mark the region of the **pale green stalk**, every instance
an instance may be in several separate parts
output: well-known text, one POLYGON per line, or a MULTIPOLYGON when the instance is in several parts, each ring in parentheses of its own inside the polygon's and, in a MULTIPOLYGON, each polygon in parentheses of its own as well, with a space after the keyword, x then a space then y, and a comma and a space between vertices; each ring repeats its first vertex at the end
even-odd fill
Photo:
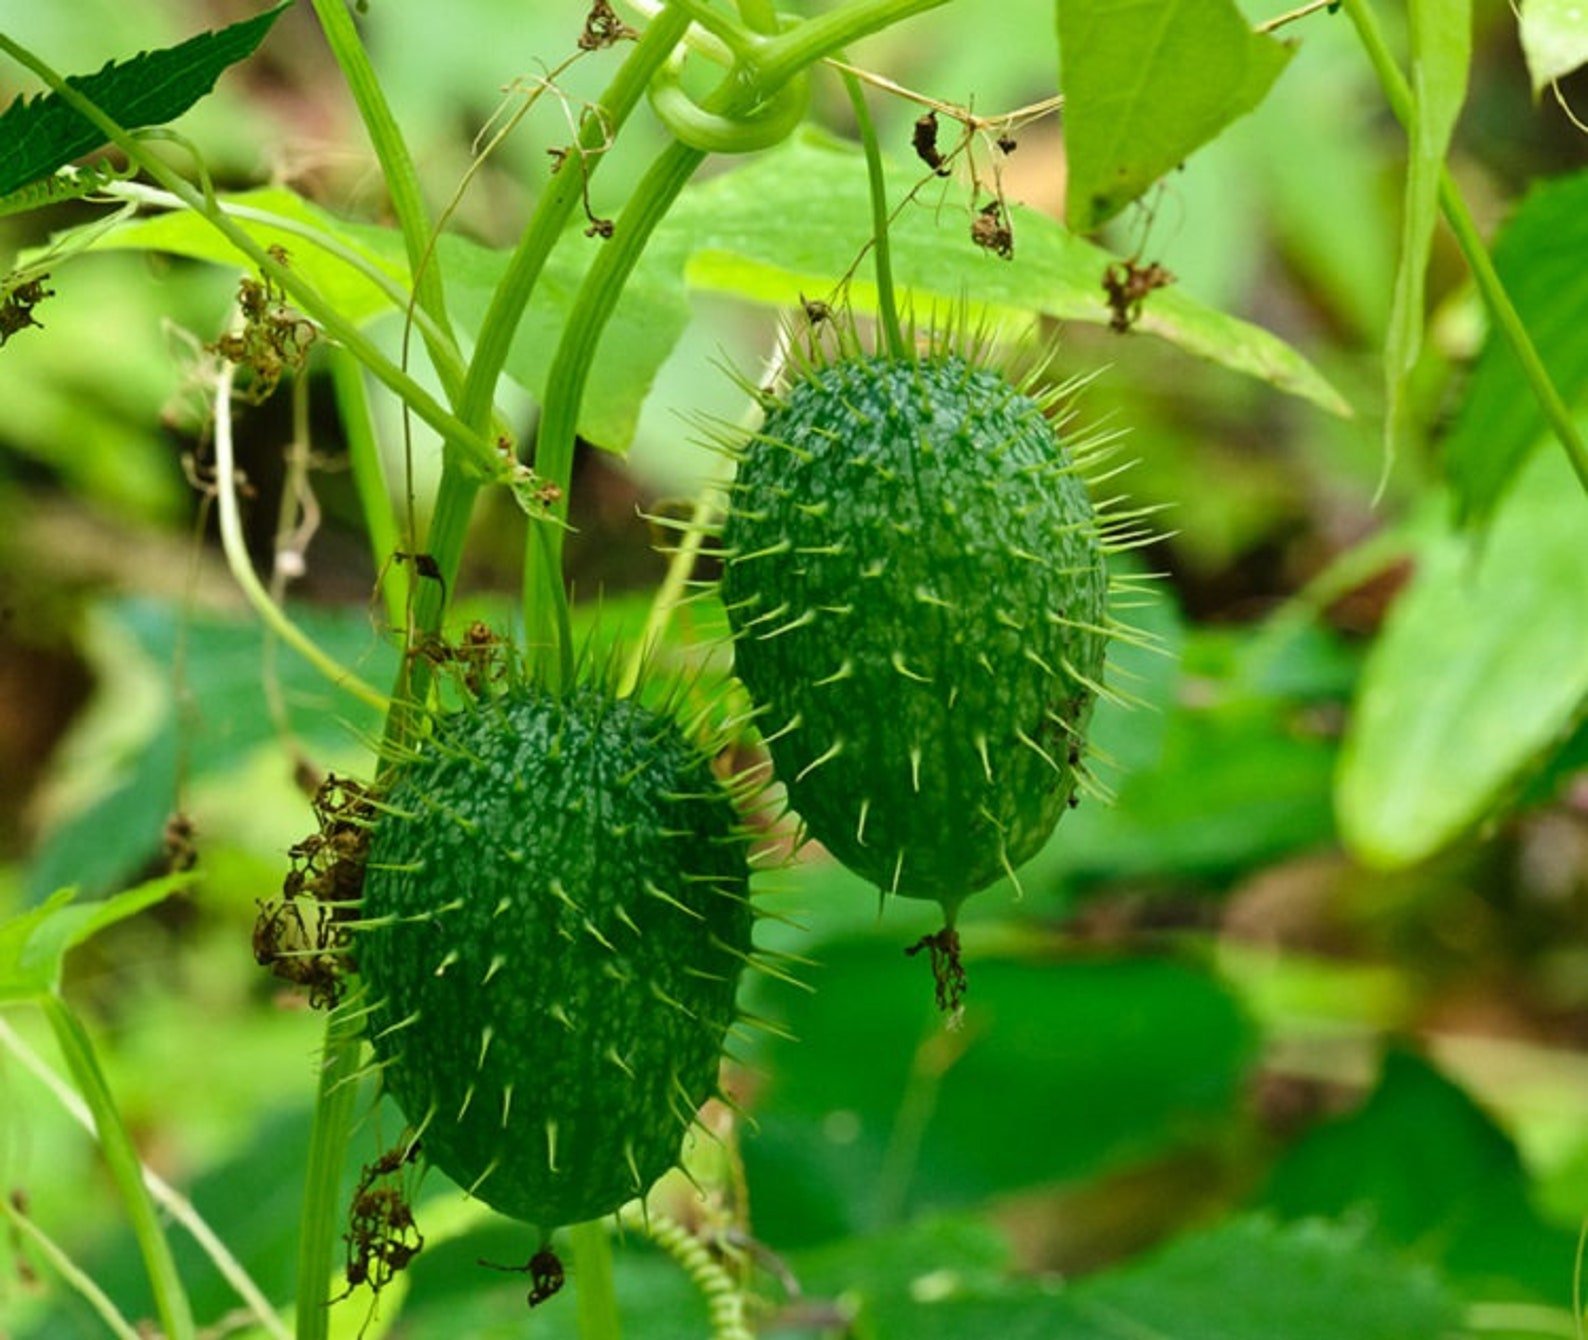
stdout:
POLYGON ((86 1301, 117 1340, 141 1340, 139 1333, 92 1278, 72 1261, 69 1255, 11 1201, 10 1196, 0 1194, 0 1213, 10 1224, 15 1233, 30 1242, 64 1281, 86 1301))
POLYGON ((214 446, 216 462, 218 518, 223 551, 229 567, 243 593, 267 627, 333 684, 383 712, 390 706, 389 700, 320 648, 290 620, 261 583, 247 551, 235 489, 235 469, 230 399, 235 369, 228 363, 217 376, 214 406, 214 446))
POLYGON ((340 1189, 358 1091, 355 1081, 362 1044, 362 1020, 333 1013, 327 1026, 305 1178, 305 1196, 299 1222, 298 1259, 297 1340, 326 1340, 329 1329, 332 1263, 343 1214, 340 1189))
MULTIPOLYGON (((292 1340, 290 1334, 255 1281, 190 1202, 147 1165, 140 1165, 143 1183, 160 1207, 187 1230, 265 1330, 276 1340, 292 1340)), ((80 1096, 0 1016, 0 1040, 76 1122, 91 1133, 95 1130, 93 1116, 80 1096)))
MULTIPOLYGON (((1526 327, 1506 291, 1469 210, 1447 166, 1442 168, 1439 183, 1440 206, 1501 337, 1509 344, 1534 395, 1565 452, 1584 490, 1588 492, 1588 449, 1567 406, 1546 369, 1526 327)), ((1344 0, 1344 4, 1394 114, 1404 125, 1410 122, 1412 107, 1411 89, 1390 51, 1369 0, 1344 0)))
POLYGON ((145 1265, 159 1319, 168 1340, 194 1340, 195 1330, 189 1302, 142 1176, 142 1165, 96 1059, 90 1038, 71 1009, 60 997, 50 993, 38 1001, 55 1035, 62 1056, 92 1116, 101 1153, 126 1210, 145 1265))
POLYGON ((571 1227, 568 1231, 573 1281, 576 1293, 580 1340, 621 1340, 621 1321, 616 1301, 611 1247, 606 1229, 600 1221, 589 1221, 571 1227))
POLYGON ((884 167, 879 143, 860 80, 846 69, 842 78, 851 101, 867 164, 869 191, 873 223, 872 243, 879 312, 886 348, 892 359, 904 360, 910 351, 900 323, 894 288, 889 227, 889 213, 884 167))

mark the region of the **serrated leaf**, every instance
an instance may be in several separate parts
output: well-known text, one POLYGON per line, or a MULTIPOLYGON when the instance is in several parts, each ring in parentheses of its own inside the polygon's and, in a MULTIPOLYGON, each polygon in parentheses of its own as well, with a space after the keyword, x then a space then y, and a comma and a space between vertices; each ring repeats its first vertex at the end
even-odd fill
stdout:
POLYGON ((1549 84, 1571 73, 1588 62, 1588 8, 1579 0, 1522 0, 1519 17, 1521 43, 1536 97, 1549 84))
POLYGON ((158 879, 100 901, 77 903, 74 889, 60 889, 43 904, 0 922, 0 1002, 32 999, 58 990, 66 953, 104 929, 134 915, 191 883, 194 875, 185 872, 158 879))
POLYGON ((1560 452, 1541 453, 1527 468, 1480 543, 1446 528, 1421 545, 1415 580, 1399 599, 1367 660, 1334 792, 1343 837, 1360 858, 1381 866, 1408 866, 1436 852, 1486 815, 1539 757, 1565 737, 1588 698, 1588 502, 1560 452))
POLYGON ((1412 112, 1408 129, 1409 151, 1400 253, 1385 350, 1386 401, 1385 436, 1387 458, 1393 452, 1406 381, 1420 353, 1425 317, 1425 280, 1438 208, 1439 179, 1454 127, 1464 99, 1471 53, 1471 0, 1410 0, 1412 112))
MULTIPOLYGON (((204 33, 175 46, 109 64, 93 75, 68 76, 67 82, 127 130, 162 125, 176 118, 210 92, 222 71, 251 54, 292 0, 285 0, 269 11, 222 29, 204 33)), ((53 91, 30 98, 18 97, 0 117, 0 198, 46 176, 107 142, 104 132, 53 91)))
MULTIPOLYGON (((803 295, 825 297, 853 269, 871 234, 865 165, 856 148, 807 133, 735 170, 688 189, 659 230, 652 248, 673 258, 693 288, 724 292, 766 303, 794 307, 803 295)), ((923 202, 903 209, 890 229, 896 282, 919 316, 971 306, 973 315, 1018 322, 1040 316, 1105 325, 1113 320, 1101 282, 1117 258, 1034 210, 1013 207, 1014 258, 1004 260, 977 249, 969 240, 969 216, 923 202)), ((1301 354, 1268 332, 1211 308, 1172 286, 1151 294, 1134 329, 1163 338, 1186 351, 1262 380, 1341 415, 1351 412, 1341 396, 1301 354)), ((876 291, 863 265, 850 283, 849 296, 859 310, 876 310, 876 291)), ((895 163, 888 172, 896 192, 919 176, 916 169, 895 163)))
MULTIPOLYGON (((1558 391, 1568 405, 1578 402, 1588 382, 1588 271, 1581 258, 1588 253, 1588 174, 1587 170, 1548 181, 1533 190, 1498 237, 1492 250, 1495 268, 1558 391)), ((1446 468, 1464 517, 1479 523, 1491 513, 1530 451, 1547 438, 1547 421, 1507 340, 1491 331, 1445 449, 1446 468)))
POLYGON ((1195 150, 1260 102, 1291 56, 1290 46, 1252 30, 1230 0, 1056 0, 1061 86, 1065 98, 1064 121, 1068 176, 1065 221, 1076 232, 1092 231, 1128 205, 1195 150))

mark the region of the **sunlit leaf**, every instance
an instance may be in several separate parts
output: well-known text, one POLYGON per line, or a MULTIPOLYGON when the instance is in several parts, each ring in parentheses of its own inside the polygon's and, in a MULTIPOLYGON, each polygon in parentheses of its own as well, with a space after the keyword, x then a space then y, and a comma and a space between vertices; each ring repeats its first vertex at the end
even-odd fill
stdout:
POLYGON ((1413 585, 1402 594, 1367 660, 1337 779, 1336 799, 1343 836, 1361 858, 1387 866, 1409 865, 1434 853, 1490 811, 1521 775, 1570 730, 1588 695, 1588 502, 1560 453, 1549 450, 1529 464, 1480 543, 1447 529, 1423 544, 1413 585))
MULTIPOLYGON (((792 308, 803 296, 828 299, 838 283, 853 272, 848 296, 860 311, 875 310, 876 291, 866 264, 855 267, 868 245, 870 229, 866 170, 857 149, 806 134, 740 168, 689 189, 659 231, 655 246, 683 266, 690 285, 792 308)), ((1101 282, 1115 257, 1034 210, 1013 207, 1014 255, 1007 261, 976 248, 969 239, 970 216, 961 209, 929 199, 904 208, 891 228, 896 279, 920 318, 970 307, 973 313, 1026 325, 1036 316, 1106 325, 1114 319, 1101 282)), ((1267 331, 1218 311, 1172 286, 1151 294, 1134 329, 1157 337, 1341 414, 1351 412, 1336 391, 1300 353, 1267 331)), ((917 169, 894 165, 889 176, 897 192, 919 178, 917 169)))
POLYGON ((1588 11, 1579 0, 1520 0, 1520 37, 1535 94, 1540 93, 1548 84, 1569 74, 1588 62, 1588 11))
POLYGON ((1057 0, 1061 89, 1065 96, 1064 119, 1067 172, 1065 221, 1078 232, 1088 232, 1106 222, 1228 125, 1260 102, 1291 56, 1288 45, 1253 31, 1230 0, 1057 0))

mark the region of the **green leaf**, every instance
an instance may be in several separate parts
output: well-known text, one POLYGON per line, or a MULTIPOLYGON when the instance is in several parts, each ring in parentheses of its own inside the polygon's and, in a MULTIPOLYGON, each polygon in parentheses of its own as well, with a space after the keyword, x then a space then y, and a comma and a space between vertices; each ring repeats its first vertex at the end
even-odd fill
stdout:
POLYGON ((1463 1090, 1414 1054, 1397 1051, 1388 1054, 1379 1086, 1360 1110, 1309 1132, 1276 1167, 1263 1201, 1284 1217, 1365 1215, 1373 1235, 1440 1266, 1444 1273, 1479 1297, 1525 1290, 1542 1300, 1556 1301, 1565 1290, 1575 1260, 1576 1234, 1546 1224, 1530 1204, 1527 1175, 1513 1142, 1463 1090))
POLYGON ((61 889, 39 906, 0 922, 0 1002, 31 999, 58 991, 66 953, 104 929, 130 917, 186 887, 195 878, 189 871, 155 880, 97 902, 77 903, 75 889, 61 889))
POLYGON ((1232 998, 1207 974, 1173 961, 1149 959, 1043 961, 1037 952, 977 951, 989 939, 1007 947, 1013 927, 966 927, 968 982, 963 1029, 947 1033, 932 999, 930 972, 922 960, 905 957, 897 929, 816 949, 812 996, 780 991, 776 1007, 800 1043, 769 1045, 764 1059, 773 1076, 757 1103, 758 1134, 746 1140, 744 1152, 762 1233, 789 1246, 874 1230, 925 1210, 976 1203, 1000 1192, 1096 1177, 1182 1147, 1226 1118, 1240 1094, 1255 1038, 1232 998))
POLYGON ((1438 206, 1439 179, 1455 123, 1464 99, 1471 54, 1471 0, 1410 0, 1412 101, 1400 260, 1395 282, 1385 352, 1386 400, 1385 437, 1387 459, 1393 452, 1406 381, 1420 353, 1425 317, 1425 280, 1438 206))
POLYGON ((1588 62, 1588 13, 1578 0, 1521 0, 1520 17, 1520 37, 1535 96, 1551 83, 1571 73, 1588 62))
MULTIPOLYGON (((294 269, 346 317, 362 324, 397 310, 397 305, 368 274, 321 243, 335 244, 406 291, 409 276, 404 245, 397 230, 342 221, 285 188, 274 187, 221 197, 222 206, 238 211, 237 221, 260 245, 285 247, 294 269)), ((608 450, 626 451, 654 377, 688 322, 688 305, 676 268, 646 257, 636 269, 598 346, 599 389, 586 396, 579 419, 579 435, 608 450)), ((580 285, 600 243, 573 228, 555 248, 512 342, 506 373, 537 398, 542 398, 554 350, 580 285)), ((137 220, 112 231, 95 242, 96 248, 161 251, 243 268, 252 264, 206 221, 192 213, 176 212, 137 220)), ((436 247, 456 321, 466 333, 479 329, 509 254, 446 233, 436 247)))
MULTIPOLYGON (((671 257, 693 287, 792 308, 803 295, 828 298, 868 245, 870 229, 866 170, 858 149, 807 133, 737 169, 687 190, 659 230, 652 249, 671 257)), ((891 229, 895 275, 902 297, 922 319, 973 305, 973 314, 1025 324, 1036 316, 1106 325, 1114 318, 1101 287, 1106 270, 1119 259, 1034 210, 1011 208, 1016 250, 1011 261, 994 257, 969 242, 969 216, 919 203, 903 210, 891 229)), ((1264 381, 1339 414, 1351 413, 1341 396, 1303 356, 1276 337, 1170 288, 1151 294, 1134 329, 1158 336, 1187 351, 1264 381)), ((859 310, 876 311, 876 289, 862 269, 849 284, 849 295, 859 310)), ((916 169, 894 164, 888 176, 896 184, 915 179, 916 169)))
POLYGON ((1291 56, 1290 46, 1252 30, 1230 0, 1056 0, 1067 161, 1066 223, 1078 232, 1090 232, 1128 205, 1190 154, 1260 102, 1291 56))
POLYGON ((1341 1340, 1444 1340, 1456 1332, 1460 1309, 1430 1273, 1407 1266, 1365 1242, 1361 1233, 1321 1222, 1281 1226, 1253 1216, 1181 1240, 1142 1262, 1073 1282, 1011 1278, 1007 1271, 1009 1250, 992 1230, 971 1220, 938 1220, 801 1254, 792 1260, 807 1297, 843 1296, 861 1307, 853 1333, 874 1340, 960 1340, 992 1336, 1002 1340, 1341 1340))
MULTIPOLYGON (((1587 170, 1549 181, 1533 190, 1496 240, 1493 256, 1497 272, 1554 383, 1568 405, 1579 402, 1588 381, 1588 269, 1581 260, 1588 251, 1588 174, 1587 170)), ((1464 515, 1477 522, 1489 515, 1530 451, 1547 438, 1548 424, 1507 341, 1491 332, 1446 447, 1446 467, 1464 515)))
POLYGON ((1336 781, 1336 802, 1343 836, 1359 857, 1382 866, 1410 865, 1436 852, 1489 812, 1526 770, 1571 730, 1588 694, 1588 502, 1560 452, 1540 454, 1524 472, 1478 548, 1469 537, 1446 529, 1422 543, 1415 580, 1400 597, 1367 661, 1336 781))
MULTIPOLYGON (((127 130, 159 125, 175 119, 211 91, 221 72, 251 54, 291 2, 284 0, 273 9, 220 30, 203 33, 176 46, 108 64, 94 75, 69 76, 67 82, 127 130)), ((0 198, 40 179, 107 142, 104 132, 53 92, 30 98, 18 97, 0 117, 0 198)))

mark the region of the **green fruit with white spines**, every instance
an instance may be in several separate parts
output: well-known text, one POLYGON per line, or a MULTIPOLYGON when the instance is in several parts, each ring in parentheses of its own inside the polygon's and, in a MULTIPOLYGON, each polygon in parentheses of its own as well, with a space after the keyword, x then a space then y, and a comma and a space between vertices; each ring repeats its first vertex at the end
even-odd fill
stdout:
POLYGON ((722 594, 735 635, 736 671, 759 706, 773 762, 811 836, 884 891, 940 901, 951 922, 961 900, 1015 870, 1047 840, 1082 779, 1085 728, 1103 675, 1108 622, 1104 539, 1076 464, 1039 402, 972 358, 941 350, 915 357, 850 355, 804 368, 769 405, 761 430, 741 449, 732 508, 724 528, 722 594))
POLYGON ((708 759, 667 716, 587 684, 561 693, 521 687, 446 717, 394 775, 370 847, 355 953, 369 1011, 367 1029, 386 1086, 419 1136, 424 1158, 495 1209, 542 1229, 598 1218, 641 1194, 677 1161, 685 1129, 717 1087, 724 1035, 734 1019, 737 981, 752 952, 745 829, 708 759))

